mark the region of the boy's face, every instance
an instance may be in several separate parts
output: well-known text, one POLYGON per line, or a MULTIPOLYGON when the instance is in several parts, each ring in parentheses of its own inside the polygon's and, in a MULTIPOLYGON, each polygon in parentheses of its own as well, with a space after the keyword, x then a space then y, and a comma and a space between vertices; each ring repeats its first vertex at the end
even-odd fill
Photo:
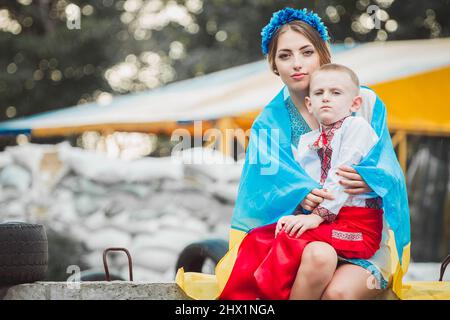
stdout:
POLYGON ((330 125, 340 120, 358 110, 362 101, 362 97, 358 96, 359 88, 355 88, 355 85, 348 74, 341 71, 327 70, 325 71, 320 71, 312 77, 310 84, 310 96, 305 99, 308 111, 313 114, 318 121, 324 125, 330 125))

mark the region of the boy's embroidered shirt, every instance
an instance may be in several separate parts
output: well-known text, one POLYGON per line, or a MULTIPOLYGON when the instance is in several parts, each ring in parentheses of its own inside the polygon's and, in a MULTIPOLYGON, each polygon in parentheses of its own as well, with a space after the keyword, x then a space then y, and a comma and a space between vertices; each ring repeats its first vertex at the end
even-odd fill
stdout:
POLYGON ((354 196, 344 192, 344 188, 339 183, 340 177, 336 174, 340 165, 346 165, 350 166, 359 163, 364 156, 368 154, 371 149, 379 139, 376 133, 367 121, 360 117, 350 116, 334 123, 331 127, 319 129, 303 134, 300 138, 297 149, 293 151, 296 159, 310 176, 318 182, 334 196, 335 200, 325 200, 312 212, 319 215, 329 222, 335 219, 340 209, 344 206, 348 206, 367 207, 367 199, 374 197, 366 194, 354 196))

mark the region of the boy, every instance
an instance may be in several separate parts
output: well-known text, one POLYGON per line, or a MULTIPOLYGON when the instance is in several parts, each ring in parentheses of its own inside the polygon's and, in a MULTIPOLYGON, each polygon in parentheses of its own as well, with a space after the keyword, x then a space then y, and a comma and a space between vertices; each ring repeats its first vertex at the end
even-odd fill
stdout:
POLYGON ((295 155, 296 159, 309 175, 335 196, 335 200, 324 200, 313 212, 329 222, 334 220, 343 206, 381 208, 377 203, 380 199, 366 195, 352 196, 344 192, 344 188, 339 185, 339 177, 337 173, 337 168, 342 165, 349 165, 358 164, 361 160, 372 148, 378 142, 378 137, 373 129, 367 121, 361 117, 355 117, 350 114, 359 110, 363 100, 359 94, 359 81, 355 73, 350 69, 344 66, 336 64, 328 64, 323 66, 313 74, 310 84, 310 96, 305 99, 308 110, 318 120, 320 128, 301 136, 295 155))

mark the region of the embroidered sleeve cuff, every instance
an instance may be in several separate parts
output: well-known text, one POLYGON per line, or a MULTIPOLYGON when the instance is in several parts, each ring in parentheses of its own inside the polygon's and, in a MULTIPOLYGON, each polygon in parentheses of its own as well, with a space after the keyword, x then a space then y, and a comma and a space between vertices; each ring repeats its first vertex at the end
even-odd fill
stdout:
POLYGON ((336 219, 337 215, 327 209, 319 206, 315 208, 312 213, 318 215, 324 219, 325 221, 330 222, 334 221, 336 219))

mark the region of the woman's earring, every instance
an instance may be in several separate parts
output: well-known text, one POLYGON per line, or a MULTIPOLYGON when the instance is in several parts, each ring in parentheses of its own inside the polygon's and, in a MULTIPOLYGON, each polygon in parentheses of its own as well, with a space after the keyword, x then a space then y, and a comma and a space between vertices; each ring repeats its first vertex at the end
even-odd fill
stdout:
POLYGON ((275 70, 274 68, 273 72, 277 75, 279 76, 279 73, 276 68, 275 70))

